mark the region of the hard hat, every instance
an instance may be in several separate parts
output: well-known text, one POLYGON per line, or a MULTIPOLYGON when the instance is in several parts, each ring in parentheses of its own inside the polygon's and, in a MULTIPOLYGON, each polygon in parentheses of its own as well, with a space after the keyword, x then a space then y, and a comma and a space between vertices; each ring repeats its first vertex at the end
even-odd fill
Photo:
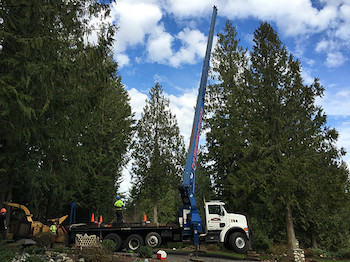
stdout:
POLYGON ((3 207, 0 211, 0 213, 4 213, 8 211, 4 208, 3 207))
POLYGON ((118 194, 117 199, 119 200, 121 198, 118 194))

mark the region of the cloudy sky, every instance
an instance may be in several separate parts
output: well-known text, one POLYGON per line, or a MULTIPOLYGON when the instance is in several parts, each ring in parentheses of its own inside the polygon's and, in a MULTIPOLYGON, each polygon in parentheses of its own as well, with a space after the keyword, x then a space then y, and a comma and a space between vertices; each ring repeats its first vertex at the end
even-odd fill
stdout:
MULTIPOLYGON (((119 64, 119 72, 131 98, 132 109, 139 119, 149 90, 156 81, 162 85, 166 94, 170 99, 172 111, 176 115, 187 146, 194 114, 193 110, 197 94, 208 35, 213 5, 217 5, 218 11, 215 33, 222 32, 227 18, 236 26, 242 46, 251 49, 254 30, 258 27, 261 20, 271 23, 290 52, 301 61, 303 68, 303 76, 306 84, 310 84, 314 78, 318 77, 325 88, 325 95, 317 101, 324 109, 328 116, 328 125, 337 129, 340 134, 338 145, 350 151, 350 83, 349 79, 350 65, 350 0, 246 0, 242 1, 236 0, 118 0, 113 5, 110 19, 119 27, 114 48, 114 56, 119 64)), ((130 179, 126 171, 121 190, 126 192, 130 185, 130 179)), ((350 166, 350 153, 344 158, 350 166)))

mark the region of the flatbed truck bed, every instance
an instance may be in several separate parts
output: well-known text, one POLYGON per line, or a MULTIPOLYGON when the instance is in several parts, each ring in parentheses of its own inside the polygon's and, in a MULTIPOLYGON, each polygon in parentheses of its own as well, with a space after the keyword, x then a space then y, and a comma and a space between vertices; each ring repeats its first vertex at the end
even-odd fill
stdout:
POLYGON ((114 223, 110 225, 103 225, 99 226, 94 224, 73 224, 69 227, 68 234, 69 243, 73 245, 77 234, 88 235, 96 235, 101 240, 109 239, 115 242, 117 251, 125 247, 128 250, 137 250, 140 246, 145 245, 149 246, 153 248, 160 246, 161 243, 177 241, 181 241, 181 230, 177 224, 146 223, 142 222, 141 223, 135 222, 129 223, 114 223))

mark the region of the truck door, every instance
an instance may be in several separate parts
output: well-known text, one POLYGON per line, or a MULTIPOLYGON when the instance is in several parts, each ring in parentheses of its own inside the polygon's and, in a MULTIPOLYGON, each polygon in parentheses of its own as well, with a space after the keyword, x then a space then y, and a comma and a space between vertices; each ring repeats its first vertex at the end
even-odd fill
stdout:
POLYGON ((217 205, 213 204, 214 205, 208 205, 207 215, 206 220, 207 218, 207 224, 208 230, 222 230, 225 226, 225 220, 224 222, 225 215, 224 210, 221 205, 217 205))

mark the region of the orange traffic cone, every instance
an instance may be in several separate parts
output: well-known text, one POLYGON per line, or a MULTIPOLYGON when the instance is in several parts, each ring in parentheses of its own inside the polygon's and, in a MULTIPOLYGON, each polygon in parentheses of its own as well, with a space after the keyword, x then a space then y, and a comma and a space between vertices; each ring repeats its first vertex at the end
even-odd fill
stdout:
POLYGON ((92 223, 96 222, 95 221, 94 213, 92 213, 91 220, 92 223))
POLYGON ((99 223, 102 223, 103 221, 102 214, 101 216, 100 214, 99 223))
POLYGON ((146 222, 147 221, 147 217, 145 213, 144 215, 144 222, 146 222))

